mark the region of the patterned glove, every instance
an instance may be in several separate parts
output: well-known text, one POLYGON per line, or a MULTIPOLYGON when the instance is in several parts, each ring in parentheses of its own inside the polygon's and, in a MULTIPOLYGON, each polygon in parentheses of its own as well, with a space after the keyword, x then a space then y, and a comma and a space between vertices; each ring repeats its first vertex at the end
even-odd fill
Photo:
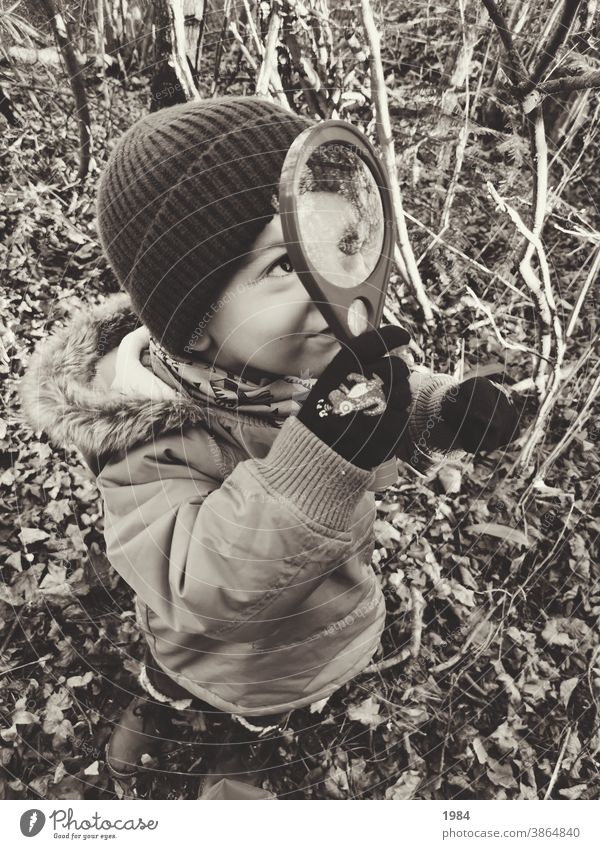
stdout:
POLYGON ((389 325, 363 334, 344 347, 326 368, 304 401, 298 417, 315 435, 348 461, 366 470, 374 468, 392 456, 406 426, 411 395, 408 380, 409 371, 405 362, 397 356, 388 356, 391 351, 408 343, 411 337, 403 328, 389 325))

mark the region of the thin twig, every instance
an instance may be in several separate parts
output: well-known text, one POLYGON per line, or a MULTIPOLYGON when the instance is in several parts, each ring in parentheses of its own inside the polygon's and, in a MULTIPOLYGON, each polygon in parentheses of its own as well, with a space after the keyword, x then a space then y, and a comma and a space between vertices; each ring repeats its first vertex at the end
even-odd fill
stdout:
POLYGON ((541 355, 537 361, 535 381, 540 397, 543 397, 547 387, 546 383, 545 368, 554 348, 555 355, 554 364, 554 373, 557 378, 564 354, 564 345, 562 337, 562 329, 555 305, 547 257, 538 235, 534 233, 525 225, 517 211, 500 198, 492 184, 488 180, 487 185, 489 192, 503 210, 507 212, 519 231, 534 247, 538 257, 543 284, 539 280, 531 267, 529 251, 519 265, 519 269, 524 280, 537 302, 541 319, 544 326, 541 343, 541 355))
POLYGON ((368 674, 377 673, 393 667, 409 659, 411 655, 410 649, 405 648, 397 655, 374 664, 371 664, 364 669, 361 674, 368 674))
POLYGON ((380 49, 380 34, 375 22, 370 0, 361 0, 362 18, 367 43, 370 49, 371 92, 374 104, 378 138, 386 171, 390 182, 395 221, 398 232, 398 250, 401 255, 407 276, 407 281, 411 287, 423 312, 426 323, 430 324, 434 323, 433 306, 426 293, 409 239, 397 172, 395 152, 380 49))
POLYGON ((592 407, 600 393, 600 374, 598 374, 589 392, 584 405, 576 417, 569 425, 568 429, 549 455, 544 461, 537 474, 539 478, 543 479, 550 467, 567 448, 574 438, 576 434, 587 422, 591 416, 592 412, 592 407))
POLYGON ((591 656, 587 671, 587 676, 589 691, 596 708, 597 716, 600 712, 600 705, 594 693, 594 687, 592 679, 592 670, 596 668, 596 658, 600 650, 600 644, 594 648, 591 656))
POLYGON ((568 337, 572 334, 585 298, 600 269, 600 245, 596 251, 592 266, 578 296, 566 331, 565 336, 568 337))
POLYGON ((502 336, 501 332, 497 326, 491 311, 478 297, 469 285, 465 283, 465 287, 479 309, 485 313, 500 344, 506 349, 520 351, 535 356, 541 356, 538 352, 519 343, 511 343, 502 336))
POLYGON ((0 657, 4 654, 5 650, 13 635, 16 628, 20 625, 20 621, 18 615, 16 615, 0 647, 0 657))
POLYGON ((415 659, 419 656, 423 626, 423 614, 426 604, 422 594, 415 584, 410 584, 410 591, 412 606, 411 638, 410 643, 410 653, 412 658, 415 659))
POLYGON ((4 669, 0 669, 0 675, 8 674, 25 668, 30 666, 44 662, 54 656, 51 653, 43 656, 27 663, 4 669))
POLYGON ((572 726, 569 726, 562 745, 560 752, 544 797, 544 800, 548 800, 556 783, 565 752, 567 746, 572 732, 572 726))
POLYGON ((250 32, 259 56, 264 56, 264 46, 260 38, 259 38, 253 18, 252 12, 249 7, 248 0, 243 0, 243 4, 246 15, 246 23, 250 32))
POLYGON ((503 278, 498 272, 491 269, 474 259, 470 257, 458 248, 441 238, 441 234, 437 234, 422 221, 410 213, 405 212, 406 217, 420 228, 436 238, 440 245, 452 253, 460 257, 466 262, 485 274, 492 277, 490 285, 494 282, 496 278, 516 294, 523 298, 524 294, 507 279, 503 278))
MULTIPOLYGON (((471 124, 470 119, 471 103, 469 79, 469 73, 464 73, 464 120, 459 132, 455 152, 455 159, 453 171, 445 198, 440 221, 439 234, 443 233, 449 225, 450 214, 463 164, 471 124)), ((461 22, 462 47, 457 64, 469 66, 477 39, 473 34, 467 36, 467 30, 465 21, 463 0, 459 0, 459 7, 461 22)), ((455 79, 455 73, 451 79, 452 84, 455 79)), ((436 240, 427 248, 427 250, 435 244, 436 240)))
MULTIPOLYGON (((241 52, 247 62, 257 75, 258 73, 258 66, 257 62, 244 43, 235 23, 232 20, 229 24, 229 30, 238 44, 241 52)), ((283 91, 283 87, 279 73, 276 68, 273 68, 271 76, 269 80, 269 85, 273 95, 277 96, 282 106, 290 111, 290 105, 283 91)), ((261 47, 260 55, 264 55, 264 47, 261 47)))

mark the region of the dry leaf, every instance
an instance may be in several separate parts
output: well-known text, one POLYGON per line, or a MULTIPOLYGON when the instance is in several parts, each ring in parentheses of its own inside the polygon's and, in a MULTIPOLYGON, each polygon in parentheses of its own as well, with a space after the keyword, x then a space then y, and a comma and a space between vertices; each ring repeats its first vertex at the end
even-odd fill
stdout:
POLYGON ((371 728, 377 727, 380 723, 384 721, 384 717, 379 716, 380 705, 373 696, 369 696, 359 704, 349 706, 347 710, 347 715, 349 719, 360 722, 365 725, 371 728))
POLYGON ((30 528, 26 527, 21 529, 18 535, 23 545, 26 546, 41 541, 46 540, 50 537, 47 532, 37 528, 30 528))
POLYGON ((457 601, 466 606, 471 607, 475 607, 474 594, 473 590, 466 588, 456 581, 451 579, 450 584, 453 594, 457 601))
POLYGON ((37 715, 29 711, 20 708, 15 711, 12 716, 12 721, 13 725, 27 725, 37 723, 40 721, 37 715))
POLYGON ((462 480, 462 466, 452 463, 448 463, 443 465, 438 471, 437 476, 441 483, 445 493, 450 494, 460 493, 460 491, 462 480))
POLYGON ((502 754, 515 753, 518 749, 520 741, 515 732, 515 728, 506 721, 495 729, 493 733, 489 735, 489 739, 493 740, 502 754))
POLYGON ((386 548, 394 549, 396 545, 401 539, 401 533, 389 522, 379 519, 375 519, 373 530, 375 538, 380 545, 386 548))
POLYGON ((66 498, 49 502, 44 511, 52 520, 58 523, 59 522, 66 517, 71 515, 73 511, 69 502, 66 498))
POLYGON ((408 800, 413 799, 422 779, 421 774, 415 770, 409 769, 403 773, 393 786, 387 789, 384 797, 389 800, 408 800))
POLYGON ((471 744, 475 754, 480 764, 485 764, 488 760, 488 756, 483 744, 480 738, 476 736, 473 740, 471 744))
POLYGON ((469 532, 479 534, 486 534, 521 545, 526 547, 530 547, 532 543, 524 533, 520 530, 496 523, 477 523, 464 528, 465 532, 469 532))
POLYGON ((66 774, 66 769, 62 761, 60 761, 57 766, 54 773, 53 779, 53 783, 55 784, 59 783, 66 774))
POLYGON ((63 719, 57 726, 54 732, 52 743, 54 749, 59 749, 76 736, 71 721, 67 719, 63 719))
POLYGON ((517 784, 514 777, 510 763, 501 763, 489 757, 488 762, 487 774, 493 784, 507 789, 516 788, 517 784))
POLYGON ((548 644, 561 646, 578 647, 580 651, 583 651, 592 634, 590 627, 580 619, 569 617, 552 617, 546 624, 542 632, 542 637, 548 644))
POLYGON ((562 704, 566 707, 573 692, 579 681, 579 677, 574 677, 562 681, 559 688, 560 694, 560 699, 562 704))
POLYGON ((90 683, 93 677, 93 671, 89 671, 80 676, 73 676, 68 678, 66 682, 68 687, 81 687, 85 686, 90 683))
POLYGON ((573 786, 569 788, 564 788, 558 791, 560 796, 571 800, 580 799, 582 795, 587 789, 588 785, 584 783, 573 786))
POLYGON ((330 769, 328 774, 324 781, 324 786, 327 796, 338 800, 347 799, 349 790, 347 777, 345 771, 335 764, 330 769))

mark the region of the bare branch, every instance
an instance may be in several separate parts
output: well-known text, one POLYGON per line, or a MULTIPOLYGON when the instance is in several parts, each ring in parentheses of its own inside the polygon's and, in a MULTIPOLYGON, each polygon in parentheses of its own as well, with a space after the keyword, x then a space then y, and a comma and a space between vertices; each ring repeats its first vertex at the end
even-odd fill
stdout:
POLYGON ((588 394, 584 405, 575 418, 569 425, 569 426, 561 439, 544 461, 536 475, 543 480, 550 468, 558 458, 568 447, 577 434, 588 422, 593 412, 593 407, 597 400, 600 393, 600 374, 598 374, 588 394))
POLYGON ((268 93, 270 80, 275 66, 275 55, 280 25, 280 15, 273 4, 269 17, 268 29, 264 54, 261 65, 259 69, 256 84, 256 95, 260 97, 265 97, 268 93))
POLYGON ((532 244, 536 251, 542 276, 542 282, 538 279, 531 266, 529 256, 521 261, 519 268, 524 281, 538 302, 540 317, 544 326, 542 337, 542 350, 538 360, 535 382, 540 400, 540 404, 533 424, 518 461, 519 466, 528 468, 535 448, 543 437, 547 420, 560 392, 563 380, 561 370, 564 359, 565 347, 562 329, 552 290, 549 267, 543 246, 538 236, 526 227, 518 213, 500 198, 492 184, 488 182, 488 189, 500 207, 507 212, 517 228, 532 244), (548 379, 546 375, 546 364, 552 356, 552 370, 548 379))
POLYGON ((378 138, 384 163, 391 186, 393 209, 398 232, 398 251, 401 255, 407 278, 424 313, 425 321, 429 324, 434 323, 433 306, 426 293, 409 239, 397 172, 395 152, 380 50, 380 37, 369 0, 361 0, 363 23, 367 43, 370 49, 371 88, 375 112, 378 138))
POLYGON ((570 76, 548 80, 538 86, 538 90, 546 95, 551 94, 566 93, 589 88, 596 88, 600 87, 600 71, 592 71, 576 76, 570 76))
POLYGON ((505 349, 521 351, 539 357, 539 353, 519 343, 512 343, 504 338, 495 321, 491 311, 478 297, 469 285, 465 283, 465 287, 475 304, 486 316, 499 342, 505 349))
POLYGON ((535 88, 542 78, 567 38, 581 0, 564 0, 564 4, 560 15, 553 30, 549 36, 546 45, 541 49, 539 58, 529 80, 522 89, 522 94, 527 94, 535 88))
MULTIPOLYGON (((470 67, 474 49, 480 37, 478 25, 468 28, 465 19, 463 0, 459 0, 459 8, 461 23, 462 44, 457 56, 455 69, 450 78, 450 88, 445 91, 442 97, 442 109, 446 96, 455 96, 454 87, 461 82, 464 86, 464 116, 462 125, 459 130, 455 151, 455 158, 453 171, 445 198, 439 225, 439 234, 443 233, 449 225, 450 214, 464 160, 465 151, 467 146, 471 124, 470 118, 471 104, 471 97, 468 68, 470 67), (461 72, 457 75, 456 68, 460 68, 461 72)), ((484 14, 479 6, 477 24, 479 24, 479 17, 484 14)), ((420 261, 431 246, 435 243, 435 239, 421 257, 420 261)))
POLYGON ((517 295, 522 296, 524 295, 509 280, 502 277, 498 272, 491 269, 475 260, 453 245, 441 238, 441 233, 436 234, 426 225, 421 220, 410 213, 405 212, 406 217, 420 228, 435 238, 429 248, 430 249, 437 243, 443 245, 448 251, 455 254, 465 261, 485 274, 492 277, 492 284, 496 278, 517 295))
POLYGON ((529 251, 520 263, 519 268, 524 281, 538 304, 540 316, 545 328, 542 338, 542 354, 540 358, 536 381, 540 395, 545 391, 545 365, 548 361, 553 347, 557 349, 562 341, 562 327, 558 324, 554 346, 552 338, 558 318, 551 285, 550 270, 543 246, 538 235, 526 227, 519 214, 500 197, 492 184, 488 181, 487 186, 490 193, 501 209, 507 212, 518 230, 531 245, 537 253, 543 280, 543 286, 531 267, 531 255, 529 251))
POLYGON ((183 0, 168 0, 172 23, 172 59, 174 68, 186 100, 200 100, 200 95, 195 84, 188 61, 186 51, 186 37, 183 4, 183 0))
MULTIPOLYGON (((245 44, 243 39, 234 21, 230 21, 228 25, 229 31, 233 36, 236 41, 245 60, 248 64, 255 72, 257 80, 260 73, 258 63, 245 44)), ((271 70, 271 74, 269 78, 269 87, 271 94, 277 97, 283 107, 290 110, 290 105, 286 96, 283 90, 283 86, 279 72, 275 64, 273 64, 271 70)), ((256 34, 258 41, 258 45, 255 43, 259 56, 265 56, 265 47, 256 34)))
POLYGON ((512 83, 516 86, 528 79, 528 71, 513 41, 512 34, 508 26, 504 17, 496 4, 495 0, 482 0, 483 3, 489 15, 497 30, 506 50, 508 61, 508 75, 512 83))
MULTIPOLYGON (((530 114, 525 117, 529 136, 533 170, 532 203, 532 217, 531 230, 535 237, 540 237, 542 233, 547 211, 548 175, 548 152, 542 108, 538 107, 530 114)), ((533 253, 534 247, 532 240, 526 240, 520 252, 519 262, 529 261, 533 253)))

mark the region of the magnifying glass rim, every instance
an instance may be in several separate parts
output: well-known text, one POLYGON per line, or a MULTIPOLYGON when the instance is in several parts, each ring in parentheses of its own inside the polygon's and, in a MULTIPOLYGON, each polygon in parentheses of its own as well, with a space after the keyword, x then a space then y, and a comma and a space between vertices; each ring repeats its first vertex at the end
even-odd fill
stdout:
MULTIPOLYGON (((391 269, 395 232, 391 191, 387 175, 372 144, 361 131, 344 121, 329 119, 303 131, 294 140, 287 153, 281 173, 279 187, 279 209, 281 216, 283 233, 292 265, 310 294, 336 334, 348 340, 355 337, 327 300, 322 300, 322 295, 330 296, 337 303, 340 299, 346 310, 357 297, 366 302, 368 313, 373 312, 371 301, 364 296, 372 290, 374 279, 387 281, 391 269), (369 275, 362 283, 348 288, 336 286, 325 277, 300 248, 298 213, 299 186, 302 169, 317 148, 331 142, 340 143, 355 151, 372 175, 378 186, 383 209, 384 222, 390 222, 384 229, 383 242, 379 259, 369 275)), ((381 294, 378 306, 369 319, 373 327, 379 327, 385 298, 385 285, 377 287, 381 294)))

